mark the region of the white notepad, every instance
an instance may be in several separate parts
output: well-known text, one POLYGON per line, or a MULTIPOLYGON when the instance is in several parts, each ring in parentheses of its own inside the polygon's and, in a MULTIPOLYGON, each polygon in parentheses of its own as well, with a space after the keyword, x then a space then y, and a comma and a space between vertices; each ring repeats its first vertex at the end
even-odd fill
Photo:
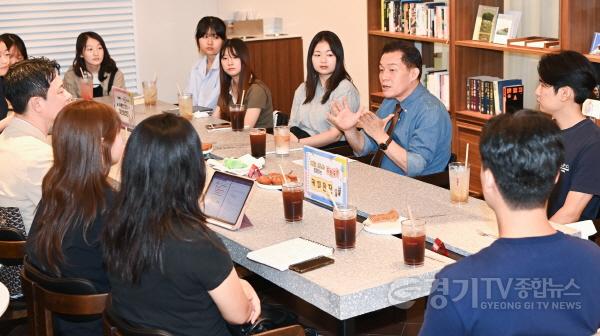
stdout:
POLYGON ((258 262, 282 271, 287 270, 291 265, 321 256, 331 256, 333 253, 333 248, 302 238, 296 238, 263 248, 258 250, 252 251, 247 254, 248 259, 258 262))

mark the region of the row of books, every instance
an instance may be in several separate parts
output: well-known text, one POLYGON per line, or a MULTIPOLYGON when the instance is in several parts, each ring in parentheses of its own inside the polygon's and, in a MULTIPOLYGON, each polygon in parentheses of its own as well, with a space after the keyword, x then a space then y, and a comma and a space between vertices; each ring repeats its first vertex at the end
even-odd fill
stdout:
POLYGON ((381 26, 383 31, 394 32, 400 32, 408 34, 426 36, 445 39, 449 39, 449 12, 446 2, 422 2, 422 0, 381 0, 381 26))
POLYGON ((449 72, 444 69, 437 69, 427 68, 423 70, 421 78, 422 84, 436 97, 444 104, 447 109, 449 109, 449 72))
POLYGON ((484 114, 490 114, 494 115, 504 113, 511 113, 523 108, 523 103, 524 93, 522 79, 502 79, 497 77, 487 76, 475 76, 467 78, 466 85, 466 106, 468 110, 478 111, 484 114))

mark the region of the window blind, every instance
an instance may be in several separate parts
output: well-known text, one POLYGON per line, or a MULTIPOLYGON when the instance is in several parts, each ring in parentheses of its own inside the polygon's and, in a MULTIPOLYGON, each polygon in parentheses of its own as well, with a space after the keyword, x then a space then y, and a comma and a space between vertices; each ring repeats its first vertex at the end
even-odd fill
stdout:
POLYGON ((127 88, 133 90, 137 88, 138 69, 136 64, 135 39, 134 0, 106 0, 102 1, 86 0, 1 0, 0 5, 0 33, 10 32, 19 35, 25 42, 29 56, 44 56, 58 61, 61 66, 61 76, 67 71, 75 56, 76 37, 83 31, 95 31, 104 39, 111 56, 116 62, 118 67, 125 75, 127 88))

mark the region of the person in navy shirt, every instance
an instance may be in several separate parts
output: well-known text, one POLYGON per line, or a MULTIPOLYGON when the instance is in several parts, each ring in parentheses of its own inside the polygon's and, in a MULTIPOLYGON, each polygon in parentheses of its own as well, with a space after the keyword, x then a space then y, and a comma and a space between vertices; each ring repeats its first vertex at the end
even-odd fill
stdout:
POLYGON ((540 80, 535 92, 541 111, 550 114, 561 130, 561 134, 565 149, 565 159, 562 163, 558 182, 551 195, 548 206, 548 216, 552 222, 565 224, 582 220, 595 219, 599 217, 600 205, 600 130, 597 125, 582 114, 581 106, 586 99, 591 97, 597 82, 596 71, 588 59, 576 51, 564 51, 557 54, 549 54, 542 57, 538 66, 540 80))
POLYGON ((379 65, 379 77, 384 99, 377 113, 373 113, 363 108, 357 113, 352 113, 345 100, 333 103, 329 119, 339 129, 343 131, 349 144, 357 156, 363 156, 379 150, 384 154, 380 163, 374 164, 380 167, 402 175, 413 176, 427 175, 444 171, 450 158, 451 144, 451 124, 448 112, 442 102, 420 84, 422 61, 419 51, 411 44, 401 41, 394 41, 384 46, 379 65), (398 104, 402 107, 395 126, 393 119, 398 104), (388 127, 393 127, 393 131, 388 132, 388 127), (362 132, 358 130, 357 126, 362 128, 362 132))
POLYGON ((481 137, 480 148, 482 166, 481 183, 486 202, 496 213, 499 238, 486 248, 442 269, 436 276, 429 299, 421 335, 593 335, 600 326, 600 247, 589 241, 567 235, 554 229, 546 215, 546 205, 564 158, 564 149, 559 128, 548 118, 538 111, 522 110, 513 115, 505 114, 495 117, 488 122, 481 137))

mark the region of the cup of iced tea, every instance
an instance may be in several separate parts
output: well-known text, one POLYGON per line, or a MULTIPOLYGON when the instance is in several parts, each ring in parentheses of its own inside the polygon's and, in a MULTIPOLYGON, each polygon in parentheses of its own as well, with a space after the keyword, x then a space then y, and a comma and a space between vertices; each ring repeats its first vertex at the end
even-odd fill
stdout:
POLYGON ((82 76, 79 80, 80 97, 85 100, 92 100, 93 98, 93 76, 91 73, 87 72, 82 72, 82 76))
POLYGON ((190 93, 183 93, 178 95, 178 100, 180 115, 185 118, 189 120, 193 119, 193 103, 192 94, 190 93))
POLYGON ((338 249, 351 249, 355 247, 356 235, 356 207, 348 205, 349 206, 344 206, 334 207, 333 212, 334 225, 336 245, 338 249))
POLYGON ((157 101, 157 88, 156 81, 152 80, 153 81, 144 81, 142 82, 144 98, 145 105, 156 105, 157 101))
POLYGON ((470 167, 462 162, 453 162, 449 164, 449 173, 450 195, 450 199, 451 203, 455 203, 460 204, 468 202, 469 194, 470 172, 470 167))
POLYGON ((404 263, 409 266, 421 266, 424 264, 425 244, 425 220, 419 219, 407 219, 401 222, 404 263))
POLYGON ((302 221, 303 213, 303 204, 304 192, 303 187, 301 182, 295 182, 289 181, 282 185, 282 189, 284 212, 285 221, 288 223, 293 223, 302 221))
POLYGON ((266 128, 252 128, 249 133, 251 149, 251 155, 256 158, 264 157, 266 153, 266 128))
POLYGON ((288 126, 276 126, 273 131, 275 143, 275 154, 281 156, 285 156, 289 155, 289 151, 290 133, 288 126))
POLYGON ((233 131, 243 131, 244 127, 244 121, 246 110, 246 106, 243 104, 233 104, 229 106, 229 112, 232 130, 233 131))

